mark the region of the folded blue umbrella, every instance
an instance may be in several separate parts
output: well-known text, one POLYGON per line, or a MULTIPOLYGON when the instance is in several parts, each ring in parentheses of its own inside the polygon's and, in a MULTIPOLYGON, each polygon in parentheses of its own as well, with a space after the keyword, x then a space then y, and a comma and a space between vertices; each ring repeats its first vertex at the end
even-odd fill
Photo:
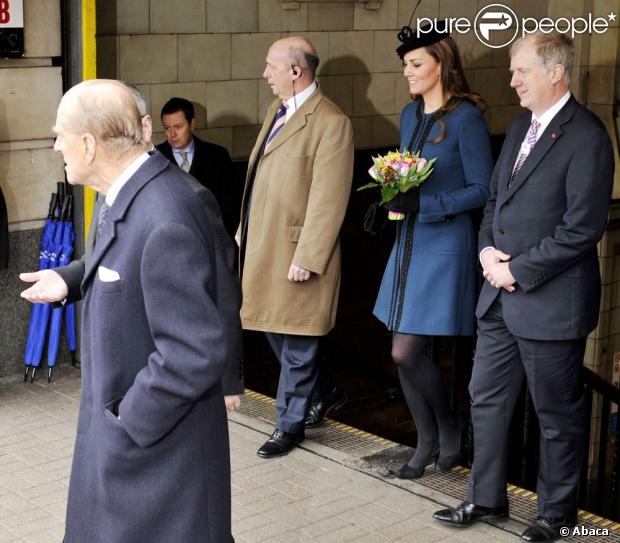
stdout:
MULTIPOLYGON (((31 316, 26 344, 25 357, 25 369, 24 380, 27 380, 29 370, 36 360, 35 349, 38 338, 40 334, 41 322, 45 308, 49 304, 40 304, 36 303, 32 305, 31 316)), ((49 252, 55 232, 56 224, 57 203, 58 199, 57 194, 53 193, 51 198, 50 205, 40 242, 38 270, 49 269, 49 252)), ((46 323, 48 318, 45 318, 46 323)))
MULTIPOLYGON (((70 263, 73 252, 73 244, 75 236, 70 218, 72 211, 72 196, 69 195, 64 198, 61 215, 61 222, 57 230, 62 230, 61 242, 58 248, 59 255, 56 261, 51 263, 58 266, 64 266, 70 263)), ((59 347, 64 307, 53 307, 50 324, 47 356, 48 372, 48 382, 51 381, 52 373, 57 361, 57 356, 59 347)), ((73 344, 75 344, 75 317, 73 312, 73 344)), ((68 328, 68 320, 67 322, 67 335, 69 339, 69 347, 71 347, 71 340, 68 328)), ((75 352, 75 345, 72 351, 75 352)))

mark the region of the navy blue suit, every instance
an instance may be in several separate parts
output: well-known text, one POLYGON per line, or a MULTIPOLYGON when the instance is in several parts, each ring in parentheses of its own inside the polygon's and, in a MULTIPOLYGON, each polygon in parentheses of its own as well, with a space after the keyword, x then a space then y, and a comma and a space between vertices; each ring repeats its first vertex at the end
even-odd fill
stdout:
POLYGON ((540 424, 540 459, 538 484, 539 514, 548 517, 560 517, 573 513, 577 506, 577 487, 585 450, 585 400, 581 372, 586 336, 597 324, 600 296, 600 279, 596 246, 604 231, 613 180, 614 161, 612 145, 604 126, 596 116, 571 98, 550 122, 515 177, 510 181, 519 150, 530 124, 531 112, 520 115, 510 126, 492 178, 491 195, 486 207, 479 237, 479 250, 491 246, 510 255, 509 269, 516 280, 514 293, 484 283, 477 309, 479 330, 475 362, 470 386, 475 447, 468 500, 480 506, 495 507, 506 503, 507 437, 515 404, 526 378, 540 424))

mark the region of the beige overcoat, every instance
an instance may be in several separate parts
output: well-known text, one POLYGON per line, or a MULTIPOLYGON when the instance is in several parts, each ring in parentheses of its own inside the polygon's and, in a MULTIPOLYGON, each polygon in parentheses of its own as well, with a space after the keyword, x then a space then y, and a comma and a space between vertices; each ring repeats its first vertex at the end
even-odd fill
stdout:
POLYGON ((277 99, 270 107, 250 158, 243 199, 241 225, 248 219, 242 270, 243 301, 240 313, 244 329, 301 335, 325 335, 334 326, 338 300, 340 277, 340 257, 339 234, 351 190, 353 159, 353 140, 350 119, 317 89, 289 119, 265 152, 260 162, 256 163, 261 146, 269 131, 281 101, 277 99), (286 279, 291 263, 313 272, 309 281, 294 283, 286 279), (244 211, 251 192, 248 218, 244 216, 244 211))

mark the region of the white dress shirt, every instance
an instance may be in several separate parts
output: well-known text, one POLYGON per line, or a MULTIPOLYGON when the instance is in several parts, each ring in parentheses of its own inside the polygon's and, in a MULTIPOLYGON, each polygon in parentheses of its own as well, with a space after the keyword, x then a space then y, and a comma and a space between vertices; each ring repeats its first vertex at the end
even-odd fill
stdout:
POLYGON ((192 136, 189 144, 183 149, 178 149, 172 148, 174 158, 178 166, 181 167, 183 159, 180 153, 185 151, 187 154, 187 160, 190 167, 192 163, 195 150, 195 146, 194 141, 192 136))
POLYGON ((285 101, 285 103, 287 108, 286 113, 286 117, 285 121, 288 121, 292 116, 313 93, 317 90, 318 86, 315 80, 314 82, 301 92, 297 94, 295 94, 290 98, 285 101))
POLYGON ((105 197, 105 201, 108 206, 112 206, 121 189, 137 171, 150 156, 146 151, 140 155, 132 162, 129 165, 118 177, 113 183, 109 189, 105 197))

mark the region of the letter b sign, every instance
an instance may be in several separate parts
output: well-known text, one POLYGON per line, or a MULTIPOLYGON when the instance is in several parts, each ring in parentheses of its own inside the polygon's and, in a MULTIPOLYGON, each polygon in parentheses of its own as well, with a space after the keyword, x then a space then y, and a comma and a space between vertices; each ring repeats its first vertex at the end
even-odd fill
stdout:
POLYGON ((10 22, 10 0, 0 0, 0 24, 6 24, 10 22))

